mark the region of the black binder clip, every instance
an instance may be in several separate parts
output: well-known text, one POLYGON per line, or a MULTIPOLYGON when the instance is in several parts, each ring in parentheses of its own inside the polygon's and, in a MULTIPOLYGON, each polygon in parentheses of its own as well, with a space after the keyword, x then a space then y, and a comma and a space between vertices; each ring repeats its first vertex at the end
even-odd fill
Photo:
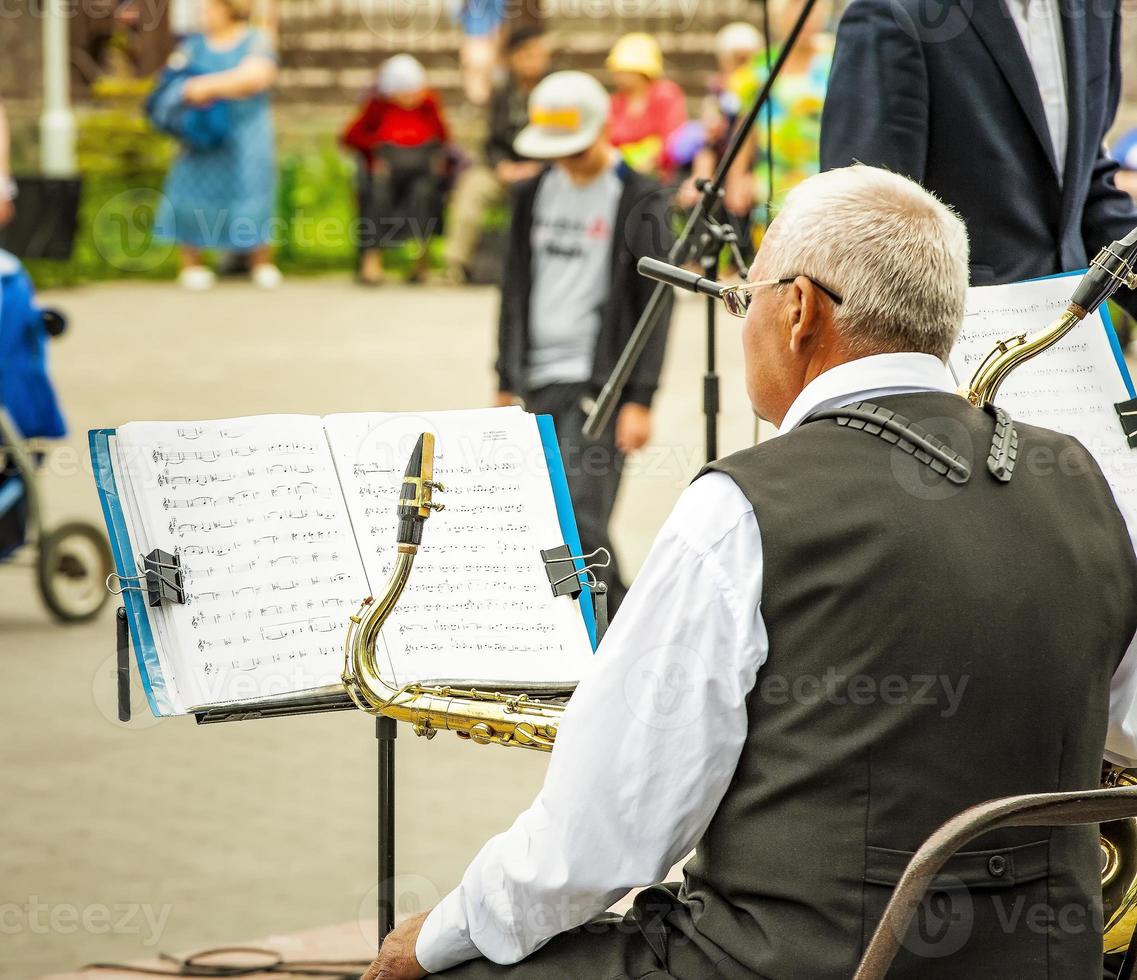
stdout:
POLYGON ((582 555, 573 555, 568 545, 563 545, 553 549, 544 550, 540 552, 554 596, 569 596, 574 599, 578 597, 584 588, 579 576, 584 573, 586 583, 595 589, 599 581, 593 570, 608 567, 611 562, 611 554, 604 548, 599 548, 590 553, 582 555), (588 560, 602 554, 603 561, 591 562, 588 560), (587 563, 578 569, 575 563, 578 559, 587 563))
POLYGON ((1115 410, 1119 418, 1122 430, 1131 449, 1137 446, 1137 398, 1114 404, 1115 410))
POLYGON ((607 585, 597 577, 595 569, 608 567, 611 563, 611 553, 602 547, 583 555, 574 555, 566 544, 553 549, 544 550, 540 552, 554 596, 568 596, 575 599, 582 593, 584 583, 588 584, 592 592, 593 606, 596 618, 596 642, 600 643, 608 626, 607 595, 607 585), (578 559, 587 563, 578 569, 575 563, 578 559), (602 555, 602 560, 593 562, 589 560, 602 555), (585 583, 580 580, 581 574, 585 576, 585 583))
POLYGON ((180 557, 157 548, 145 556, 139 556, 138 563, 143 568, 140 575, 124 577, 112 572, 106 579, 106 588, 115 596, 127 591, 137 591, 145 594, 148 606, 157 608, 163 601, 183 605, 186 601, 183 573, 180 557), (112 585, 112 580, 117 580, 119 584, 117 591, 112 585))

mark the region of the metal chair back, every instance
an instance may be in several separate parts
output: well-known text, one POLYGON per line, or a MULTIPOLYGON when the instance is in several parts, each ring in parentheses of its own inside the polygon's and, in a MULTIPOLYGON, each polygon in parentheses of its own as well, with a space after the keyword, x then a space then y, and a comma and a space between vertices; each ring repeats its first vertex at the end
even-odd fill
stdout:
POLYGON ((1062 826, 1103 823, 1137 816, 1137 785, 1086 791, 1023 795, 992 800, 969 808, 948 821, 933 833, 914 855, 900 880, 864 953, 853 980, 885 980, 915 913, 934 878, 953 855, 982 834, 1005 827, 1062 826))

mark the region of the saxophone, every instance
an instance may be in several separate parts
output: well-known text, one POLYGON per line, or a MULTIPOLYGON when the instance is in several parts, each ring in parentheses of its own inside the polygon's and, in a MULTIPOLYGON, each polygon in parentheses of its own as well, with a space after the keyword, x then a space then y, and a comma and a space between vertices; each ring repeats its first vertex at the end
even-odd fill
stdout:
POLYGON ((512 694, 448 686, 433 686, 414 683, 396 687, 386 680, 379 669, 377 649, 380 633, 403 592, 421 542, 424 523, 431 513, 445 506, 432 500, 434 492, 444 492, 444 487, 433 480, 434 436, 424 432, 418 439, 404 475, 398 503, 397 553, 395 565, 382 598, 368 597, 350 619, 345 642, 345 657, 342 682, 353 702, 363 711, 409 723, 417 735, 430 739, 440 730, 448 730, 471 742, 551 751, 566 699, 535 699, 523 693, 512 694))
MULTIPOLYGON (((992 404, 1000 386, 1012 370, 1055 344, 1122 286, 1137 290, 1137 228, 1127 236, 1103 248, 1094 259, 1066 309, 1056 320, 1032 337, 1022 334, 998 343, 979 366, 962 395, 979 408, 992 404)), ((1125 952, 1137 927, 1137 818, 1103 823, 1100 828, 1104 925, 1104 948, 1106 953, 1125 952)), ((1137 785, 1137 770, 1126 770, 1109 763, 1103 763, 1102 787, 1137 785)))

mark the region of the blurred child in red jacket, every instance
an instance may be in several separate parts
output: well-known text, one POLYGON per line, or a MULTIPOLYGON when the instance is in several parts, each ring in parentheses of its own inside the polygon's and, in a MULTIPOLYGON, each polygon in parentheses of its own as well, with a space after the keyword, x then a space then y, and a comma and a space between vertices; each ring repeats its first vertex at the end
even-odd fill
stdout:
POLYGON ((428 241, 441 230, 449 135, 438 95, 427 87, 425 69, 412 55, 399 53, 386 61, 380 70, 376 88, 341 137, 344 144, 360 152, 359 216, 360 282, 378 286, 384 279, 382 250, 415 241, 419 253, 410 280, 419 283, 426 273, 428 241))

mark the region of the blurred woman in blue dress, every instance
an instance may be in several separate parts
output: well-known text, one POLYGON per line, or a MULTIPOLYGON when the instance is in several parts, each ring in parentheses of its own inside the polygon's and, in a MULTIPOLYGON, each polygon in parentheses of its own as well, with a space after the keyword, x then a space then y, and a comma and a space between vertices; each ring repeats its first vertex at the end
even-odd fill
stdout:
POLYGON ((275 223, 275 141, 269 94, 277 73, 277 58, 267 35, 248 24, 250 0, 202 0, 202 33, 186 38, 171 57, 170 66, 190 73, 182 89, 182 102, 195 107, 224 103, 227 109, 227 129, 217 145, 198 150, 185 143, 166 179, 163 198, 156 222, 156 234, 180 244, 182 268, 179 281, 186 289, 205 290, 215 284, 215 273, 202 263, 204 250, 244 253, 249 256, 251 281, 263 288, 274 288, 282 277, 273 262, 271 242, 275 223))

